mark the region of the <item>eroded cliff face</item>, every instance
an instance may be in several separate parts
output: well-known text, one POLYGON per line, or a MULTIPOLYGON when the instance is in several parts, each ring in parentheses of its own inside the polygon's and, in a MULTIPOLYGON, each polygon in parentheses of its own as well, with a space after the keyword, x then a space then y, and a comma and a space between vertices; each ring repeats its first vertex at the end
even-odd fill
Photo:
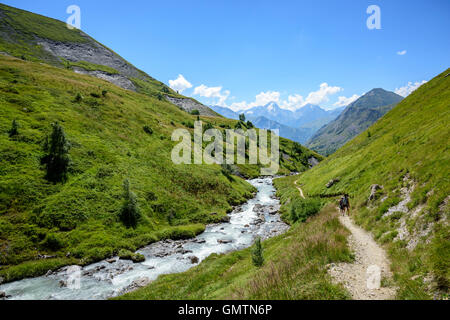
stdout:
POLYGON ((176 98, 168 96, 164 97, 170 102, 175 105, 189 113, 193 111, 194 110, 198 110, 200 114, 200 115, 207 116, 217 116, 217 114, 208 107, 193 100, 188 98, 176 98))
POLYGON ((162 100, 165 96, 168 101, 189 112, 196 109, 201 115, 218 116, 215 112, 198 102, 180 95, 163 83, 153 78, 137 68, 110 49, 100 43, 82 31, 77 29, 69 30, 64 22, 30 13, 19 9, 0 4, 0 53, 35 62, 46 63, 57 67, 70 69, 77 73, 93 76, 109 82, 124 89, 142 93, 162 100))

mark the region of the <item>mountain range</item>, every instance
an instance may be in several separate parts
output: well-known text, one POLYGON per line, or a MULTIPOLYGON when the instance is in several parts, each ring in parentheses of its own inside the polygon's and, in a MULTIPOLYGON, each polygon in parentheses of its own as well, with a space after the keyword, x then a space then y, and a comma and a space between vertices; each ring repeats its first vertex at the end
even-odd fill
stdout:
POLYGON ((239 119, 239 115, 243 114, 258 127, 266 129, 279 129, 281 136, 288 138, 301 143, 306 143, 313 134, 324 125, 335 119, 342 111, 344 107, 339 108, 332 110, 326 110, 316 105, 309 104, 301 108, 294 111, 284 109, 274 102, 261 106, 257 106, 241 112, 236 112, 228 108, 219 106, 210 106, 211 109, 225 117, 232 119, 239 119))
POLYGON ((328 155, 333 153, 347 142, 365 130, 398 104, 404 98, 399 95, 380 88, 376 88, 367 93, 352 103, 334 120, 320 129, 311 139, 307 145, 314 150, 324 155, 328 155))

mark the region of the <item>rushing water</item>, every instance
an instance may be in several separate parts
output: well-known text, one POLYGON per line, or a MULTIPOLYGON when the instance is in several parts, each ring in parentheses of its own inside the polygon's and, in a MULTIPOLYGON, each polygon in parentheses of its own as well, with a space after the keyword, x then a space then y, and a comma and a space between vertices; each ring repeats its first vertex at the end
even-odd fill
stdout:
POLYGON ((178 241, 159 241, 137 251, 147 257, 143 263, 136 263, 118 259, 103 261, 81 268, 76 266, 66 267, 45 276, 22 280, 6 284, 0 286, 0 291, 6 292, 13 299, 40 300, 51 299, 64 300, 62 299, 78 300, 105 299, 115 296, 139 286, 136 281, 142 281, 155 280, 159 275, 183 272, 193 267, 213 253, 224 253, 249 247, 258 235, 264 239, 277 235, 286 231, 289 227, 282 222, 279 215, 275 212, 279 207, 279 201, 274 196, 275 191, 272 182, 272 178, 265 178, 248 181, 259 190, 255 197, 233 211, 230 215, 230 222, 206 226, 206 231, 193 239, 178 241))

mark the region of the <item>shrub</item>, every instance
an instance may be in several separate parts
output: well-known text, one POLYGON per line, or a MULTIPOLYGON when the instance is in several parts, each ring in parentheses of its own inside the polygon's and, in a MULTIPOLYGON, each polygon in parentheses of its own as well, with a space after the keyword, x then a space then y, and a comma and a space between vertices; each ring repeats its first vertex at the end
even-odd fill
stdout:
POLYGON ((91 93, 90 95, 95 98, 100 98, 100 95, 96 93, 91 93))
POLYGON ((121 249, 118 254, 119 258, 123 260, 130 260, 134 262, 135 263, 137 263, 145 261, 145 256, 141 254, 137 253, 134 253, 129 250, 123 249, 121 249))
POLYGON ((191 111, 190 114, 193 115, 200 115, 200 114, 199 110, 195 109, 191 111))
POLYGON ((143 128, 143 129, 147 134, 151 135, 153 134, 153 130, 148 126, 146 124, 143 128))
POLYGON ((231 165, 224 163, 222 164, 221 165, 221 170, 222 174, 226 176, 227 178, 231 178, 232 173, 233 175, 233 170, 231 166, 231 165))
POLYGON ((252 252, 252 260, 253 264, 257 267, 261 267, 263 264, 264 263, 263 250, 260 237, 258 237, 255 242, 255 247, 252 252))
POLYGON ((53 130, 51 136, 47 137, 46 141, 44 145, 44 150, 46 154, 42 159, 42 163, 46 165, 46 170, 47 172, 46 177, 48 181, 54 182, 58 182, 65 181, 67 177, 67 172, 70 165, 70 158, 69 156, 70 144, 66 138, 63 128, 57 123, 52 124, 53 130))
POLYGON ((320 210, 322 206, 320 199, 310 198, 308 199, 298 199, 293 202, 291 206, 290 217, 292 223, 300 222, 304 222, 311 216, 317 214, 320 210))
POLYGON ((14 119, 12 122, 11 128, 8 132, 9 137, 11 138, 18 135, 19 134, 18 129, 19 127, 17 121, 14 119))
POLYGON ((63 243, 59 240, 55 234, 51 233, 50 233, 46 235, 46 236, 42 243, 42 244, 44 247, 53 251, 56 251, 62 248, 63 247, 63 243))
POLYGON ((122 207, 119 216, 123 224, 127 227, 131 227, 136 228, 137 224, 140 217, 140 211, 138 207, 136 195, 130 191, 129 181, 126 178, 123 185, 124 191, 124 199, 122 207))
POLYGON ((108 92, 107 90, 103 90, 102 92, 102 96, 105 97, 106 97, 106 96, 108 92))
POLYGON ((83 99, 82 95, 80 93, 76 93, 78 94, 76 95, 74 101, 78 103, 82 101, 83 99))

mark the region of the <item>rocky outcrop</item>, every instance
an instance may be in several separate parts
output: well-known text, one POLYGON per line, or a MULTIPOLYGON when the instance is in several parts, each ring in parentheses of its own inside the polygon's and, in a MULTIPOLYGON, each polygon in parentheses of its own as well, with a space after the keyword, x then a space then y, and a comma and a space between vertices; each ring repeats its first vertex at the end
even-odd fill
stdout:
POLYGON ((331 180, 326 184, 326 188, 330 188, 340 181, 340 179, 333 179, 331 180))
POLYGON ((189 113, 190 113, 194 110, 198 110, 201 116, 218 116, 218 114, 216 113, 208 107, 193 100, 188 98, 176 98, 168 96, 164 97, 171 103, 177 106, 181 109, 189 113))
POLYGON ((319 164, 319 160, 314 157, 310 157, 308 160, 308 165, 309 163, 310 168, 314 167, 319 164))
POLYGON ((62 58, 71 62, 77 62, 84 61, 99 65, 107 66, 116 70, 123 76, 143 79, 145 78, 144 73, 133 66, 111 50, 102 45, 83 33, 80 34, 85 38, 85 43, 63 42, 58 42, 47 39, 38 39, 37 42, 42 48, 56 57, 62 58))
POLYGON ((131 81, 126 77, 122 75, 118 74, 111 74, 106 72, 100 71, 88 71, 81 68, 75 67, 74 68, 75 73, 90 75, 109 82, 124 89, 133 91, 137 91, 136 87, 132 81, 131 81))
POLYGON ((369 197, 369 201, 372 201, 376 199, 376 195, 377 191, 383 189, 383 186, 377 185, 379 184, 375 184, 371 186, 371 192, 369 197))

